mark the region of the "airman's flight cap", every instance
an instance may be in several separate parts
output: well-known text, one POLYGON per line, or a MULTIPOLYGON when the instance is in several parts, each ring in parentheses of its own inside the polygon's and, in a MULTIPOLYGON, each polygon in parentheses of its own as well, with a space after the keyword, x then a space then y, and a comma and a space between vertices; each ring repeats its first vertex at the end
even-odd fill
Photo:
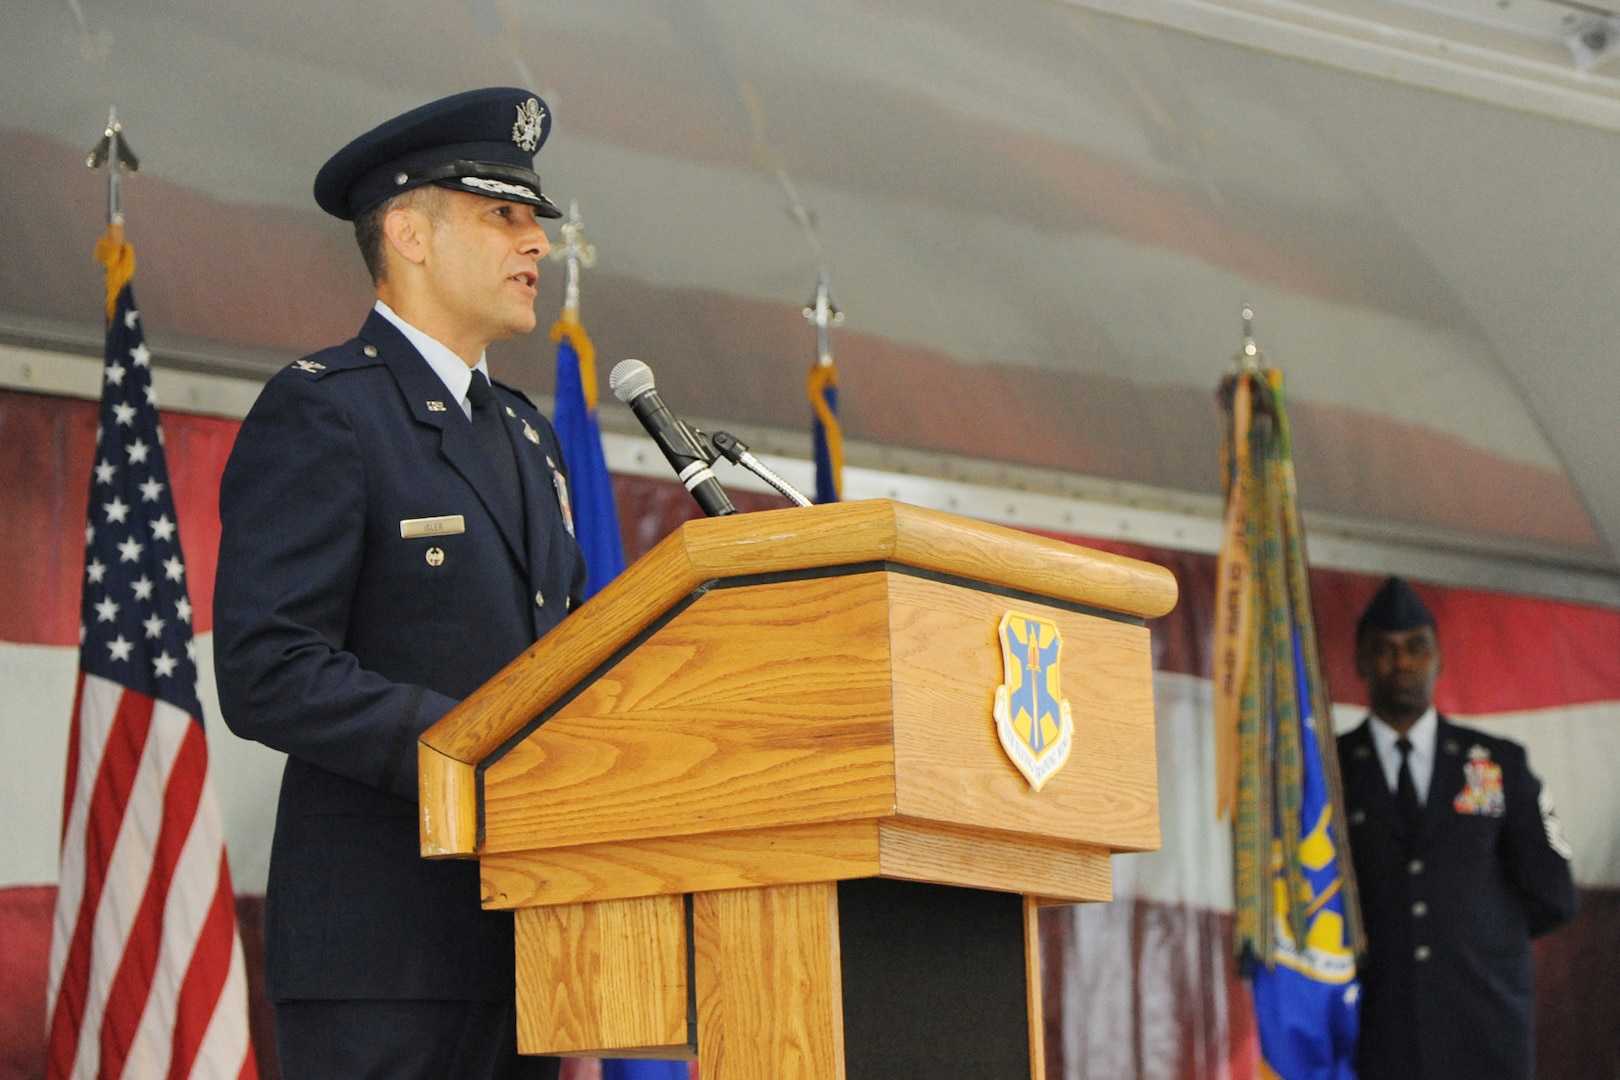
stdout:
POLYGON ((533 169, 533 158, 549 134, 552 118, 543 100, 527 90, 498 87, 464 92, 423 105, 384 123, 350 142, 321 167, 314 184, 315 200, 323 210, 343 220, 352 220, 389 198, 427 184, 528 204, 542 217, 561 218, 561 211, 542 193, 540 179, 533 169))
POLYGON ((1418 594, 1399 576, 1391 576, 1384 582, 1361 615, 1357 625, 1357 637, 1369 629, 1385 632, 1400 632, 1427 626, 1432 628, 1436 626, 1435 618, 1418 594))

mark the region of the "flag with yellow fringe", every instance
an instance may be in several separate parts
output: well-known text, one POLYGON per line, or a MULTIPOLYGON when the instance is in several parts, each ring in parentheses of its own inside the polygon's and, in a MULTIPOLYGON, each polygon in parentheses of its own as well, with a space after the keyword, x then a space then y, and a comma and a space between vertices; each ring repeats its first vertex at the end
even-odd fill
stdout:
POLYGON ((1342 809, 1330 708, 1317 646, 1281 372, 1249 364, 1224 381, 1220 394, 1227 421, 1223 457, 1227 510, 1216 581, 1215 700, 1218 814, 1234 821, 1234 947, 1239 967, 1251 983, 1260 1042, 1262 1078, 1286 1080, 1353 1080, 1359 986, 1355 969, 1359 938, 1353 879, 1341 825, 1342 809))

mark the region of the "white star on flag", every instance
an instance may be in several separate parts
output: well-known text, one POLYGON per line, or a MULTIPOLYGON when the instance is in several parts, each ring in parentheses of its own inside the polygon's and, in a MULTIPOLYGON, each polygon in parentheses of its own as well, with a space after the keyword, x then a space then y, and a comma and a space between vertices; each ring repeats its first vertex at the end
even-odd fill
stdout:
POLYGON ((136 365, 140 367, 145 367, 149 366, 150 352, 143 342, 131 350, 130 354, 136 365))
POLYGON ((121 523, 125 521, 130 507, 115 496, 111 502, 104 504, 104 511, 108 521, 121 523))
POLYGON ((166 651, 155 658, 153 663, 155 675, 164 677, 171 676, 178 662, 178 658, 170 657, 166 651))
POLYGON ((97 559, 92 558, 86 566, 88 581, 92 583, 98 583, 102 582, 107 567, 97 559))
POLYGON ((128 445, 128 458, 131 463, 145 463, 151 447, 142 440, 136 439, 128 445))
POLYGON ((176 608, 179 618, 186 622, 190 622, 192 618, 192 607, 188 598, 183 596, 176 603, 176 608))
POLYGON ((99 622, 111 622, 115 620, 121 606, 109 597, 103 599, 94 605, 99 622))
POLYGON ((175 523, 171 521, 164 515, 149 523, 155 539, 167 541, 172 538, 176 530, 175 523))
POLYGON ((146 630, 147 637, 155 639, 161 636, 163 630, 167 622, 155 614, 147 618, 142 624, 146 630))
POLYGON ((128 660, 134 643, 126 640, 121 634, 108 645, 111 652, 111 659, 118 660, 128 660))
POLYGON ((153 596, 154 581, 144 575, 132 583, 132 587, 136 600, 150 600, 153 596))
POLYGON ((117 467, 111 463, 104 460, 95 466, 96 481, 101 484, 111 484, 116 474, 117 467))
POLYGON ((110 383, 121 386, 127 370, 120 364, 114 363, 107 366, 105 373, 106 380, 110 383))
POLYGON ((130 426, 134 419, 136 410, 133 406, 123 403, 119 403, 114 406, 114 413, 117 424, 121 426, 130 426))
POLYGON ((182 560, 177 556, 164 561, 163 565, 167 579, 171 581, 178 582, 182 580, 184 575, 184 566, 182 560))
POLYGON ((120 553, 120 562, 136 562, 145 546, 131 537, 116 546, 120 553))
POLYGON ((143 502, 156 502, 164 489, 165 485, 155 479, 149 479, 139 485, 143 502))

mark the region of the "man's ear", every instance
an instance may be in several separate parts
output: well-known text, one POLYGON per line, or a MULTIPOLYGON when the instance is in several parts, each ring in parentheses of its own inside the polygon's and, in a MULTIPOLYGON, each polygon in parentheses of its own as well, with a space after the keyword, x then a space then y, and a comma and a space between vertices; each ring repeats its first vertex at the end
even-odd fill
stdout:
POLYGON ((382 225, 386 245, 395 255, 409 263, 420 265, 425 262, 432 226, 429 216, 415 207, 407 205, 392 208, 385 214, 382 225))

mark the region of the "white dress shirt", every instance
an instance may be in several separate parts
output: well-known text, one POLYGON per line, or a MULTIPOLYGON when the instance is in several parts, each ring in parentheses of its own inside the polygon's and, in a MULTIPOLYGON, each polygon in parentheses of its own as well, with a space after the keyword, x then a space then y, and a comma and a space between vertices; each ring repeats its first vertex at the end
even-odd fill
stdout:
MULTIPOLYGON (((374 305, 375 310, 399 329, 418 351, 441 380, 467 417, 471 419, 472 407, 467 395, 471 380, 471 368, 449 348, 405 321, 379 298, 374 305)), ((475 369, 482 371, 488 380, 489 376, 486 356, 481 354, 475 369)))
MULTIPOLYGON (((1434 765, 1438 726, 1437 711, 1432 705, 1404 735, 1413 746, 1408 755, 1409 768, 1419 805, 1426 805, 1434 765)), ((1389 789, 1393 793, 1397 790, 1401 755, 1396 743, 1401 736, 1391 727, 1376 716, 1369 716, 1372 737, 1389 789)))

